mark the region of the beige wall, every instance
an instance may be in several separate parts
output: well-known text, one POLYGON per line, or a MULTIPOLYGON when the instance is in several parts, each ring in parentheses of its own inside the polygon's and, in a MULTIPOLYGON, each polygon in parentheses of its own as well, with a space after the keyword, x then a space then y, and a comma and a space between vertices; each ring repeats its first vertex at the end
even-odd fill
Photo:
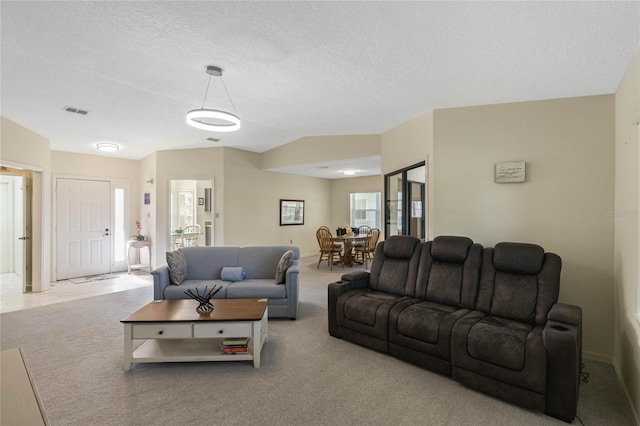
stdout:
POLYGON ((82 154, 52 150, 51 157, 52 174, 57 176, 74 177, 80 178, 85 177, 111 179, 122 179, 129 180, 133 184, 138 183, 138 174, 139 162, 135 160, 131 160, 108 157, 108 156, 82 154))
POLYGON ((560 300, 584 307, 585 337, 584 348, 588 355, 611 361, 613 353, 612 329, 613 323, 613 219, 604 213, 613 209, 613 116, 614 112, 612 95, 581 98, 438 110, 426 113, 381 135, 382 170, 384 174, 423 161, 427 164, 427 209, 429 213, 428 234, 430 238, 443 234, 466 235, 489 247, 500 241, 521 241, 541 244, 546 250, 558 252, 564 261, 560 300), (494 184, 493 171, 495 162, 522 160, 527 162, 528 181, 523 184, 494 184))
POLYGON ((343 160, 347 159, 380 155, 380 135, 341 135, 339 136, 317 136, 305 137, 290 143, 286 144, 263 153, 260 159, 260 168, 267 170, 287 166, 305 164, 311 164, 326 161, 343 160))
POLYGON ((584 351, 587 355, 610 361, 613 354, 613 219, 605 213, 614 206, 614 96, 598 96, 437 110, 434 117, 434 212, 431 223, 434 235, 450 234, 468 236, 484 246, 492 246, 501 241, 534 243, 560 255, 563 261, 560 301, 577 305, 583 308, 584 351), (505 161, 526 161, 526 183, 494 184, 494 164, 505 161))
POLYGON ((640 289, 639 276, 639 243, 638 222, 640 218, 638 214, 640 206, 638 193, 640 177, 639 158, 640 133, 637 121, 640 117, 640 51, 637 52, 615 95, 615 214, 612 219, 615 223, 615 251, 614 276, 616 293, 615 304, 615 342, 614 365, 625 386, 624 387, 635 411, 637 423, 640 412, 640 323, 637 314, 639 310, 638 301, 640 289))
POLYGON ((51 279, 51 194, 51 170, 50 143, 48 139, 4 117, 0 117, 0 164, 34 171, 33 172, 32 238, 32 288, 34 292, 48 290, 51 279))
POLYGON ((225 181, 224 214, 225 245, 292 244, 300 248, 301 256, 313 255, 318 251, 315 233, 318 227, 325 224, 331 212, 330 201, 330 180, 315 178, 260 170, 260 154, 227 148, 225 155, 225 181), (279 221, 279 199, 305 200, 304 225, 280 226, 279 221))
POLYGON ((383 176, 397 170, 422 162, 426 164, 426 207, 427 213, 426 224, 426 233, 427 237, 433 237, 430 221, 433 216, 433 192, 434 136, 433 132, 434 126, 434 112, 430 111, 420 116, 384 133, 381 137, 381 167, 383 176))
POLYGON ((330 215, 329 198, 329 184, 327 180, 265 171, 260 169, 260 154, 224 147, 214 148, 194 149, 156 152, 156 207, 152 197, 152 207, 156 212, 155 258, 162 265, 167 248, 168 229, 164 229, 168 219, 169 202, 167 185, 170 179, 212 180, 214 196, 214 237, 216 245, 249 245, 272 244, 292 244, 300 247, 302 256, 316 253, 315 231, 321 221, 330 215), (305 199, 305 225, 279 227, 279 200, 281 199, 305 199))
MULTIPOLYGON (((335 235, 335 229, 343 226, 347 224, 351 225, 350 218, 350 194, 357 192, 383 192, 383 178, 379 175, 371 176, 350 178, 334 179, 330 181, 331 195, 330 201, 331 209, 330 220, 325 223, 335 235)), ((381 216, 380 230, 384 231, 384 218, 381 216)), ((381 240, 385 237, 381 234, 381 240)))

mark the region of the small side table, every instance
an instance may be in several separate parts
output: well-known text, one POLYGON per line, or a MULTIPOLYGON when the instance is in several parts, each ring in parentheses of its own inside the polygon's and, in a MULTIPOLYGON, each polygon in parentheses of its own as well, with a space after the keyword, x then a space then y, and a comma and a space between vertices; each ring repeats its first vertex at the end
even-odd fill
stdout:
POLYGON ((130 274, 131 270, 147 268, 149 273, 151 272, 151 242, 147 240, 128 240, 127 243, 127 256, 128 274, 130 274), (149 259, 149 263, 147 264, 140 263, 140 249, 144 247, 148 248, 149 259), (131 259, 130 252, 133 247, 136 251, 135 256, 135 263, 131 265, 131 259))

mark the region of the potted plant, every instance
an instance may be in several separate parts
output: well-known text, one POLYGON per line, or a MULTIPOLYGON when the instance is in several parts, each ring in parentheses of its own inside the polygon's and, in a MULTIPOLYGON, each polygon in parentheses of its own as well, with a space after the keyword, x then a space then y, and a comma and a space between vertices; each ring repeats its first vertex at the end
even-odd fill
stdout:
POLYGON ((138 232, 138 234, 131 237, 130 239, 133 240, 143 241, 145 240, 145 236, 141 235, 141 231, 142 227, 140 221, 138 220, 136 220, 135 225, 138 232))

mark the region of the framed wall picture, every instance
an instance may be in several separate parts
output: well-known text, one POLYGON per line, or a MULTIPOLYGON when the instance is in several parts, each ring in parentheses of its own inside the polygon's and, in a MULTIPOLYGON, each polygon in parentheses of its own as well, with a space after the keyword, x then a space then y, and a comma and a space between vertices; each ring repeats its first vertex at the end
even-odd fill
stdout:
POLYGON ((290 200, 280 199, 280 226, 293 225, 304 225, 304 200, 290 200))
POLYGON ((515 162, 507 162, 497 163, 495 166, 495 183, 520 183, 525 182, 525 176, 526 166, 524 161, 517 161, 515 162))

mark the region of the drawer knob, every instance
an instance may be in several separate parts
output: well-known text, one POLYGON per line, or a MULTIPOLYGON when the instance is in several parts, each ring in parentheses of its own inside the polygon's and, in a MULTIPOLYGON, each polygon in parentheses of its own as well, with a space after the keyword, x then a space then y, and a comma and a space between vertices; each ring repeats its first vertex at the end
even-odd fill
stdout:
POLYGON ((221 329, 220 331, 219 329, 219 334, 223 334, 224 332, 225 331, 221 329))
POLYGON ((164 334, 163 333, 163 330, 161 330, 157 333, 160 335, 164 334))

